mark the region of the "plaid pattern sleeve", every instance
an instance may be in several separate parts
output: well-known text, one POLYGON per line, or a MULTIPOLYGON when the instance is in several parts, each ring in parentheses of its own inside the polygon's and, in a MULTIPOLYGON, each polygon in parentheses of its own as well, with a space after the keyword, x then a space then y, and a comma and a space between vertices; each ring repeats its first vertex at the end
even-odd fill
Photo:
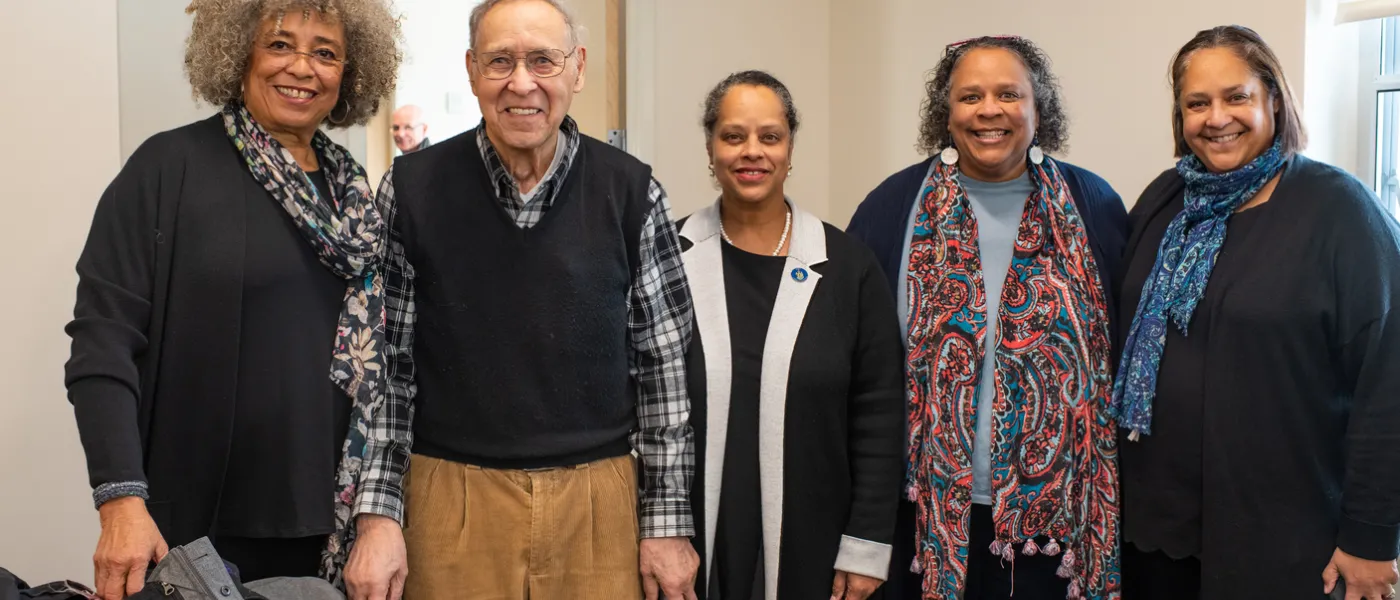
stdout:
POLYGON ((693 315, 691 299, 681 260, 681 249, 675 224, 671 219, 667 198, 659 183, 653 179, 648 190, 652 208, 644 223, 639 248, 640 266, 633 282, 629 300, 629 329, 632 343, 631 372, 638 388, 638 430, 632 435, 632 443, 642 462, 640 530, 642 538, 691 537, 696 533, 688 494, 695 469, 693 433, 689 420, 690 411, 684 356, 691 337, 693 315))
POLYGON ((376 199, 389 230, 389 243, 384 245, 386 254, 383 259, 386 320, 386 343, 383 349, 387 370, 387 382, 383 402, 371 417, 364 464, 353 514, 376 514, 392 518, 403 524, 404 507, 402 481, 407 470, 412 439, 413 399, 416 393, 415 368, 412 354, 415 320, 413 269, 406 259, 396 223, 396 207, 391 168, 382 180, 376 199))

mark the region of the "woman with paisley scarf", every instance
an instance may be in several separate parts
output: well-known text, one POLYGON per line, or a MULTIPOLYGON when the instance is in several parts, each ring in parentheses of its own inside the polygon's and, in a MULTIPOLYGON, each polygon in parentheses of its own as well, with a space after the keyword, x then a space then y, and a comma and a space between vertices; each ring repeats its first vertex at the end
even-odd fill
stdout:
POLYGON ((223 558, 238 566, 243 579, 321 575, 339 581, 356 501, 359 459, 367 442, 365 422, 382 385, 383 284, 377 270, 385 232, 362 167, 318 128, 365 124, 392 90, 400 57, 398 26, 386 3, 379 0, 195 0, 184 64, 195 94, 221 110, 210 118, 153 136, 139 147, 101 197, 77 268, 79 279, 66 378, 103 526, 94 559, 97 590, 103 598, 120 598, 141 590, 147 565, 172 548, 208 535, 223 558))
POLYGON ((1048 58, 1028 39, 1001 36, 978 38, 950 45, 927 86, 921 144, 934 157, 892 176, 870 194, 855 215, 848 230, 875 249, 896 292, 907 335, 906 389, 909 399, 907 497, 902 509, 886 598, 933 600, 1115 598, 1119 596, 1116 425, 1110 413, 1114 297, 1112 281, 1127 226, 1121 198, 1097 175, 1046 155, 1063 149, 1067 141, 1066 120, 1048 58))
POLYGON ((1295 101, 1277 57, 1255 32, 1236 25, 1201 31, 1177 53, 1171 68, 1176 165, 1148 186, 1132 211, 1120 316, 1132 325, 1120 332, 1122 354, 1113 400, 1122 428, 1124 595, 1125 599, 1324 598, 1379 600, 1391 596, 1400 534, 1400 275, 1400 230, 1365 185, 1339 169, 1301 156, 1305 136, 1295 101))

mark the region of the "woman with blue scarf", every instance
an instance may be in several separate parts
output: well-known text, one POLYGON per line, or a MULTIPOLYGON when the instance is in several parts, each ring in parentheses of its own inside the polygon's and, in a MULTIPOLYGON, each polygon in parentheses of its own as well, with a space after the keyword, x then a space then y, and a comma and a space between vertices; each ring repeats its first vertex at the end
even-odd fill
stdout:
POLYGON ((1150 184, 1132 210, 1120 312, 1132 325, 1120 334, 1121 360, 1112 398, 1121 426, 1123 578, 1125 600, 1242 598, 1379 600, 1392 597, 1400 529, 1400 305, 1400 229, 1363 184, 1341 170, 1300 156, 1305 137, 1294 100, 1277 57, 1254 31, 1230 25, 1201 32, 1178 52, 1170 73, 1175 100, 1173 118, 1178 165, 1150 184))

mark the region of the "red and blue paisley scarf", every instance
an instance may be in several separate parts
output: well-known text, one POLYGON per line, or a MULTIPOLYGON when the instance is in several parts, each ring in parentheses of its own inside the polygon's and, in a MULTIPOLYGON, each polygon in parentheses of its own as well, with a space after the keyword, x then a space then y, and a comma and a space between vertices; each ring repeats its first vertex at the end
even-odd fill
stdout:
POLYGON ((322 198, 289 151, 262 128, 242 104, 232 103, 221 111, 226 131, 254 177, 285 210, 325 268, 348 281, 343 310, 339 318, 332 361, 328 375, 353 401, 350 430, 344 443, 336 477, 335 506, 336 532, 331 535, 322 562, 322 576, 338 584, 354 535, 352 507, 365 448, 369 420, 382 396, 385 313, 383 281, 378 268, 386 227, 367 184, 365 171, 344 148, 331 141, 323 132, 317 131, 311 142, 329 182, 333 198, 322 198))
POLYGON ((1056 163, 1048 157, 1041 165, 1027 164, 1036 190, 1026 204, 1002 297, 995 351, 996 374, 983 374, 987 312, 977 223, 955 168, 937 161, 921 192, 908 265, 909 319, 907 381, 910 394, 908 495, 918 505, 915 570, 923 572, 923 599, 955 599, 965 584, 969 552, 991 552, 1010 562, 1019 553, 1061 555, 1060 576, 1069 579, 1070 598, 1119 598, 1120 581, 1118 561, 1118 487, 1115 428, 1110 409, 1110 344, 1104 292, 1081 219, 1056 163), (985 376, 995 376, 991 468, 995 541, 990 548, 968 548, 978 382, 985 376))

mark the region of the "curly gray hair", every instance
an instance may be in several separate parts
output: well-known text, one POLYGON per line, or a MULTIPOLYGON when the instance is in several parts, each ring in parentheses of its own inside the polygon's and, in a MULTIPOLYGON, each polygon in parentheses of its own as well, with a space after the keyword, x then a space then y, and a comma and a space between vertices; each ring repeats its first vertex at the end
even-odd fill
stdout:
POLYGON ((344 24, 347 61, 335 113, 344 110, 344 116, 325 122, 333 128, 365 124, 377 113, 381 101, 389 97, 394 88, 402 55, 399 23, 384 0, 193 0, 185 12, 195 14, 191 32, 186 43, 184 65, 195 97, 217 107, 242 99, 242 82, 259 25, 266 18, 281 18, 287 14, 316 10, 323 18, 344 24))
POLYGON ((951 92, 951 77, 959 60, 970 51, 977 48, 1002 48, 1018 56, 1028 71, 1034 94, 1034 103, 1038 119, 1036 133, 1041 149, 1054 154, 1068 147, 1068 117, 1062 105, 1058 80, 1051 71, 1049 57, 1032 42, 1024 38, 1007 36, 985 36, 962 43, 946 52, 926 84, 926 95, 922 107, 922 121, 918 149, 927 155, 933 155, 952 143, 949 128, 951 92))

